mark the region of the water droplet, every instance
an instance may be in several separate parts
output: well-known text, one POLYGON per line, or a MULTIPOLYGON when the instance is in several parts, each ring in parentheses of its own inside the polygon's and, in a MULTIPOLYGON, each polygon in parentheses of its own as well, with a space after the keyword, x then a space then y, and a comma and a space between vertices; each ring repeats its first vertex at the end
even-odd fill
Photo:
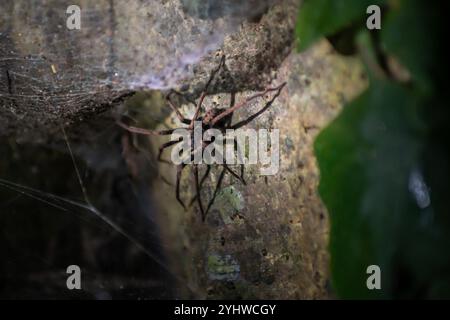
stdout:
POLYGON ((418 169, 414 169, 410 174, 408 187, 414 198, 418 206, 422 209, 427 208, 430 204, 430 197, 428 188, 425 182, 421 173, 418 169))

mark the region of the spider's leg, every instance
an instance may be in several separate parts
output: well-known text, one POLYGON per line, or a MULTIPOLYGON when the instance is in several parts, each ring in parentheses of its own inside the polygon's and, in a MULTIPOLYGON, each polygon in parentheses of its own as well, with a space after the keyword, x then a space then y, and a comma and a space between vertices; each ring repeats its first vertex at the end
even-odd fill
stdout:
POLYGON ((220 62, 217 68, 213 70, 207 83, 204 89, 205 93, 207 91, 210 85, 214 79, 214 78, 216 75, 225 64, 225 56, 224 54, 221 58, 220 62))
POLYGON ((181 164, 177 166, 176 186, 176 198, 178 202, 179 202, 182 206, 186 211, 186 207, 182 200, 180 196, 180 184, 181 176, 182 172, 186 165, 187 164, 181 164))
POLYGON ((230 108, 234 106, 235 105, 236 95, 235 91, 233 90, 230 95, 230 106, 229 106, 230 108))
POLYGON ((209 87, 216 75, 224 65, 225 63, 225 56, 223 55, 219 64, 217 68, 213 70, 208 81, 205 86, 203 91, 199 99, 194 116, 191 121, 189 128, 191 129, 194 127, 194 123, 198 118, 202 104, 207 94, 209 87))
MULTIPOLYGON (((200 181, 200 189, 202 189, 204 183, 209 174, 211 169, 211 165, 207 165, 207 168, 200 181)), ((195 195, 191 200, 188 206, 191 207, 193 204, 197 199, 197 195, 195 195)))
POLYGON ((209 202, 206 211, 205 215, 206 214, 207 214, 212 206, 214 202, 218 192, 220 190, 221 186, 226 170, 224 167, 220 175, 215 188, 213 196, 209 202))
POLYGON ((194 128, 194 124, 195 122, 198 118, 203 101, 206 96, 206 91, 202 93, 198 103, 193 117, 190 123, 189 128, 189 129, 193 129, 194 128))
POLYGON ((244 164, 242 164, 240 165, 241 169, 241 179, 243 182, 245 186, 246 184, 246 182, 244 176, 245 167, 244 164))
POLYGON ((173 103, 170 98, 172 91, 168 94, 166 95, 166 99, 170 108, 173 110, 180 121, 180 122, 185 124, 189 124, 192 122, 188 119, 184 118, 184 117, 178 109, 173 103))
POLYGON ((171 89, 169 94, 175 94, 186 100, 188 102, 194 105, 195 108, 196 104, 195 101, 194 101, 182 93, 176 90, 172 89, 171 89))
POLYGON ((165 149, 182 141, 178 140, 172 140, 174 141, 169 141, 160 146, 159 148, 157 160, 161 162, 167 163, 171 163, 169 161, 165 160, 162 159, 162 154, 165 149))
POLYGON ((196 187, 197 201, 201 212, 202 220, 203 221, 205 221, 206 215, 204 211, 200 192, 201 192, 200 188, 199 179, 198 169, 198 165, 194 165, 195 186, 196 187))
MULTIPOLYGON (((226 128, 230 128, 231 125, 233 121, 233 113, 232 113, 227 117, 225 125, 226 128)), ((230 103, 230 107, 229 108, 233 107, 235 103, 235 92, 231 93, 230 103)))
POLYGON ((169 135, 173 133, 176 129, 162 130, 152 130, 140 128, 132 126, 130 126, 120 121, 117 121, 117 124, 124 129, 132 133, 140 134, 145 135, 169 135))
POLYGON ((276 98, 280 95, 282 87, 285 85, 283 83, 283 86, 279 87, 278 91, 277 92, 272 98, 271 100, 267 102, 265 106, 260 110, 246 119, 237 123, 232 126, 231 125, 231 129, 237 129, 246 125, 249 123, 268 109, 272 105, 276 98))
MULTIPOLYGON (((245 165, 244 163, 240 163, 240 180, 244 183, 242 184, 246 185, 246 182, 244 177, 245 165)), ((238 146, 237 141, 234 141, 234 148, 235 152, 238 152, 238 146)))
POLYGON ((237 179, 243 183, 245 186, 246 184, 245 180, 231 169, 227 164, 224 163, 222 164, 226 170, 230 173, 237 179))
POLYGON ((207 165, 207 168, 201 180, 200 181, 200 185, 201 187, 209 174, 211 169, 211 165, 207 165))
POLYGON ((272 88, 268 88, 262 92, 256 94, 247 98, 243 101, 224 111, 215 117, 211 122, 212 126, 213 126, 219 121, 230 114, 235 112, 236 110, 241 108, 245 106, 250 102, 260 97, 262 97, 267 94, 267 93, 276 91, 277 92, 273 98, 272 101, 273 103, 274 98, 278 97, 286 83, 284 83, 279 86, 272 88))

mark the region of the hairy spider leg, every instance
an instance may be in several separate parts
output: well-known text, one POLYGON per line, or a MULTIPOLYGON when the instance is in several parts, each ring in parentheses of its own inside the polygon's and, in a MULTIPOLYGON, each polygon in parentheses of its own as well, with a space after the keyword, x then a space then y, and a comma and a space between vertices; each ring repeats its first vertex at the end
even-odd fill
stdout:
MULTIPOLYGON (((200 189, 201 189, 209 174, 211 170, 212 165, 207 165, 206 171, 205 172, 202 177, 200 181, 200 189)), ((193 204, 197 199, 197 195, 195 195, 190 201, 188 206, 191 207, 193 204)))
MULTIPOLYGON (((229 165, 223 164, 224 169, 230 173, 242 183, 245 185, 246 185, 246 183, 243 177, 243 171, 241 171, 241 177, 228 166, 229 165)), ((207 169, 199 183, 200 191, 206 179, 209 174, 211 169, 211 165, 207 165, 207 169)), ((189 208, 197 199, 197 193, 190 201, 189 206, 188 204, 189 208)), ((241 170, 243 170, 243 166, 242 164, 241 170)))
MULTIPOLYGON (((173 133, 177 129, 164 130, 160 131, 149 130, 126 125, 122 122, 118 121, 119 126, 130 132, 139 134, 148 135, 168 135, 173 133)), ((177 166, 176 185, 176 199, 186 211, 186 207, 180 196, 180 186, 181 176, 183 169, 187 166, 184 163, 177 166)), ((177 141, 170 141, 162 145, 159 149, 158 160, 162 161, 161 160, 161 156, 164 149, 170 146, 180 142, 180 140, 177 141)), ((201 214, 204 215, 204 213, 201 214)), ((202 210, 203 212, 203 207, 202 210)))
POLYGON ((241 178, 244 185, 246 185, 246 182, 244 177, 245 171, 245 169, 244 164, 242 164, 240 165, 241 173, 240 171, 241 175, 241 178))
POLYGON ((260 110, 246 119, 239 122, 231 126, 231 129, 238 129, 246 125, 252 121, 257 117, 266 111, 273 103, 276 99, 281 93, 282 87, 283 89, 284 83, 283 86, 279 87, 277 93, 273 96, 271 100, 267 102, 265 106, 260 110))
POLYGON ((215 124, 222 119, 232 113, 233 113, 240 108, 241 108, 247 105, 251 101, 263 96, 270 92, 277 91, 278 91, 278 96, 285 84, 287 83, 284 83, 280 85, 280 86, 272 88, 268 88, 261 92, 247 98, 243 101, 230 108, 225 110, 214 118, 211 122, 211 126, 214 127, 215 124))
POLYGON ((165 143, 159 147, 157 160, 161 162, 167 163, 170 164, 170 162, 166 160, 162 159, 162 155, 164 150, 169 147, 178 143, 182 141, 183 140, 172 140, 174 141, 169 141, 165 143))
POLYGON ((245 185, 246 185, 246 184, 245 180, 230 168, 227 164, 223 163, 222 166, 237 179, 242 183, 245 185))
POLYGON ((181 175, 183 170, 186 166, 186 164, 179 164, 181 165, 177 165, 176 185, 176 198, 177 200, 186 211, 186 207, 180 196, 180 185, 181 175))
MULTIPOLYGON (((246 183, 244 177, 244 166, 243 164, 239 165, 241 166, 241 176, 237 175, 229 166, 225 164, 224 168, 245 185, 246 185, 246 183)), ((201 179, 199 185, 200 185, 200 189, 202 188, 204 183, 209 175, 212 166, 208 164, 206 170, 201 179)), ((231 126, 233 114, 232 112, 228 118, 227 118, 225 126, 228 128, 231 126)), ((230 104, 230 108, 234 105, 235 97, 234 93, 232 93, 230 104)), ((189 204, 189 208, 197 199, 197 195, 195 195, 191 200, 189 204)), ((236 147, 236 142, 235 144, 235 149, 236 147)))
POLYGON ((226 170, 227 169, 223 168, 220 175, 215 188, 213 196, 210 200, 207 207, 205 214, 205 218, 213 204, 217 195, 219 190, 220 190, 221 186, 226 170))
POLYGON ((175 113, 181 123, 188 124, 188 126, 191 122, 189 119, 185 118, 184 117, 179 110, 173 103, 170 98, 171 93, 173 93, 173 91, 170 91, 168 95, 167 93, 166 100, 169 106, 175 113))
MULTIPOLYGON (((131 126, 129 126, 120 121, 117 121, 118 125, 128 131, 134 133, 144 135, 169 135, 173 133, 176 129, 163 130, 159 131, 145 129, 131 126)), ((178 143, 182 141, 180 140, 172 140, 174 141, 169 141, 160 146, 158 150, 158 155, 157 160, 164 163, 170 163, 169 161, 162 159, 162 155, 164 150, 169 147, 178 143)))
POLYGON ((209 87, 216 75, 224 65, 225 63, 225 55, 223 55, 219 64, 217 68, 213 70, 207 83, 206 84, 204 89, 200 97, 193 117, 190 124, 189 129, 193 129, 195 121, 197 120, 204 100, 207 94, 208 89, 209 87))
MULTIPOLYGON (((231 169, 228 165, 224 164, 225 169, 245 185, 246 185, 246 182, 244 178, 244 164, 240 164, 241 170, 241 176, 240 176, 231 169)), ((207 166, 206 170, 201 179, 199 185, 200 185, 200 189, 202 189, 203 185, 211 170, 212 165, 207 165, 207 166)), ((227 120, 226 125, 226 127, 230 127, 230 126, 232 122, 232 118, 233 114, 230 114, 230 116, 227 120)), ((188 206, 191 207, 193 203, 197 200, 197 195, 195 195, 190 201, 188 206)), ((234 98, 232 96, 232 100, 231 105, 233 105, 234 98)), ((237 148, 236 141, 235 143, 235 148, 237 148)))
POLYGON ((184 99, 188 102, 192 104, 193 104, 194 108, 196 106, 196 102, 184 94, 174 89, 170 89, 169 95, 170 95, 174 94, 179 96, 184 99))
MULTIPOLYGON (((245 186, 246 184, 246 182, 244 177, 244 173, 245 169, 244 164, 240 164, 240 179, 239 179, 245 186)), ((231 126, 233 118, 234 113, 231 113, 229 117, 228 118, 227 123, 224 125, 226 126, 225 130, 231 128, 231 126)), ((231 93, 230 104, 230 108, 234 106, 235 102, 235 92, 233 92, 231 93)), ((234 150, 237 151, 237 141, 234 141, 234 150)))
POLYGON ((194 170, 195 184, 197 196, 197 201, 201 212, 202 220, 203 221, 205 221, 206 215, 206 214, 204 210, 201 198, 200 186, 199 182, 198 165, 194 165, 194 170))
POLYGON ((176 130, 182 128, 177 128, 165 130, 153 130, 145 129, 128 125, 119 120, 117 122, 118 125, 129 132, 148 136, 151 135, 169 135, 173 133, 176 130))

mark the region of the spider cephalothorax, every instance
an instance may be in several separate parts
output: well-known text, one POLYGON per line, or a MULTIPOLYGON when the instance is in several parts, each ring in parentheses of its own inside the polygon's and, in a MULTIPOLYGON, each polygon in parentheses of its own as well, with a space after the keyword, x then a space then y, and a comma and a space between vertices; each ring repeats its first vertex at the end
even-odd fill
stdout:
MULTIPOLYGON (((217 129, 223 132, 228 129, 238 129, 246 125, 269 108, 281 92, 286 83, 280 85, 272 88, 268 88, 262 92, 252 95, 241 102, 233 105, 228 108, 212 108, 208 110, 202 115, 200 113, 203 106, 203 102, 207 94, 209 87, 217 73, 225 64, 225 57, 223 56, 219 65, 212 73, 196 105, 195 112, 192 119, 188 119, 183 116, 178 109, 172 102, 170 98, 172 91, 166 96, 168 104, 182 124, 188 125, 187 130, 194 131, 195 121, 201 121, 202 130, 217 129), (248 118, 232 125, 232 116, 235 111, 246 106, 252 101, 258 98, 263 97, 271 92, 275 92, 271 100, 259 111, 248 118)), ((217 181, 217 185, 213 196, 205 210, 201 199, 200 190, 211 169, 211 165, 207 165, 206 171, 200 180, 199 175, 198 164, 192 164, 195 178, 196 196, 191 200, 190 204, 197 200, 203 221, 212 205, 225 173, 228 172, 245 184, 243 166, 241 164, 241 174, 239 175, 235 172, 225 163, 222 163, 223 169, 217 181)), ((176 129, 156 131, 130 126, 119 121, 118 124, 130 132, 139 134, 150 135, 171 135, 176 129)), ((186 207, 180 196, 180 183, 181 173, 187 164, 182 163, 177 166, 176 197, 179 203, 185 208, 186 207)), ((162 152, 167 148, 181 142, 181 140, 175 140, 164 143, 159 149, 158 158, 161 161, 162 152)), ((201 148, 205 149, 211 142, 203 141, 201 148)), ((191 158, 197 150, 192 149, 191 154, 191 158)))
POLYGON ((228 120, 231 116, 231 114, 226 117, 225 117, 219 121, 214 125, 213 126, 211 122, 218 116, 226 110, 227 109, 219 108, 213 108, 205 112, 204 116, 200 117, 198 120, 202 121, 203 129, 215 128, 218 129, 224 129, 228 120))

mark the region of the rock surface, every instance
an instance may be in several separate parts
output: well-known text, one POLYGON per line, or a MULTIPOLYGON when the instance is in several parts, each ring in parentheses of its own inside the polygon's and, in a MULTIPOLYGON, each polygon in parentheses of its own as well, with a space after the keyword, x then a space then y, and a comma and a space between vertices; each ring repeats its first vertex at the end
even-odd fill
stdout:
MULTIPOLYGON (((0 55, 0 135, 14 134, 17 139, 41 140, 62 124, 74 123, 109 108, 131 89, 144 88, 161 89, 175 85, 191 99, 197 98, 211 70, 215 68, 222 55, 226 55, 226 69, 213 84, 205 103, 206 108, 230 105, 233 94, 236 102, 267 86, 288 83, 270 108, 247 126, 248 128, 280 129, 280 171, 274 176, 260 176, 258 166, 246 167, 246 187, 227 174, 204 223, 195 204, 186 213, 175 200, 175 171, 174 166, 155 162, 156 149, 166 140, 159 137, 135 137, 111 126, 122 135, 122 153, 130 175, 138 181, 152 181, 151 200, 156 205, 149 208, 155 218, 171 272, 178 281, 178 297, 213 298, 328 298, 328 226, 327 213, 317 194, 318 174, 312 147, 314 136, 337 114, 344 103, 359 93, 367 85, 358 59, 339 56, 325 40, 301 55, 293 52, 293 30, 298 7, 295 0, 285 0, 260 15, 266 7, 256 8, 250 17, 252 21, 234 25, 221 20, 207 20, 204 15, 222 16, 224 8, 197 7, 198 1, 139 1, 128 3, 116 1, 81 1, 89 10, 88 28, 76 36, 52 26, 52 32, 46 33, 39 23, 56 15, 62 17, 68 2, 51 0, 45 10, 35 12, 30 2, 6 0, 0 3, 1 40, 0 55), (205 38, 215 22, 219 32, 205 38), (154 29, 152 18, 162 22, 154 29), (188 62, 197 62, 192 67, 184 68, 188 62), (205 55, 207 50, 221 48, 205 55), (153 14, 158 6, 159 17, 153 14)), ((128 109, 119 108, 118 113, 127 112, 137 120, 137 125, 147 128, 179 126, 176 117, 166 109, 161 90, 147 94, 140 93, 128 101, 128 109)), ((221 168, 214 168, 201 193, 204 200, 211 199, 221 168)), ((192 175, 188 168, 182 178, 182 197, 187 201, 195 194, 192 175)), ((246 118, 260 109, 267 98, 262 98, 236 113, 233 121, 246 118)), ((90 127, 83 126, 80 130, 68 130, 68 134, 82 139, 90 127)), ((177 103, 185 115, 192 115, 192 106, 179 99, 177 103)), ((106 155, 100 150, 97 154, 100 159, 106 155)), ((243 18, 231 11, 238 21, 243 18)))
MULTIPOLYGON (((165 89, 189 83, 191 89, 199 88, 192 83, 192 78, 202 83, 216 61, 213 53, 199 65, 198 61, 210 52, 220 47, 225 36, 232 34, 243 21, 258 19, 273 1, 221 1, 219 6, 215 1, 175 0, 118 1, 110 0, 89 1, 85 0, 77 2, 81 8, 81 30, 69 30, 66 26, 66 21, 69 16, 66 11, 72 1, 49 0, 42 4, 23 0, 5 0, 0 3, 0 135, 14 135, 20 140, 43 140, 48 134, 59 130, 61 124, 68 125, 82 121, 109 108, 123 99, 130 91, 142 89, 165 89)), ((260 76, 252 76, 275 66, 280 62, 280 51, 285 50, 287 42, 291 41, 291 21, 295 15, 295 0, 286 0, 272 9, 261 24, 252 24, 246 32, 228 42, 229 59, 235 62, 230 65, 230 76, 235 79, 234 87, 240 87, 243 83, 252 86, 260 82, 260 76)))
MULTIPOLYGON (((317 193, 319 177, 313 152, 314 136, 337 114, 344 103, 359 93, 366 85, 362 67, 356 58, 345 58, 337 54, 325 40, 303 54, 290 53, 274 75, 272 86, 287 81, 287 86, 269 109, 247 126, 251 128, 280 129, 280 171, 274 176, 260 176, 258 167, 246 167, 246 187, 227 173, 205 223, 201 222, 199 208, 195 205, 186 213, 175 199, 174 186, 159 181, 153 197, 157 200, 161 209, 159 223, 163 231, 165 243, 171 254, 174 272, 188 279, 189 291, 184 285, 179 288, 187 294, 203 298, 263 298, 312 299, 329 297, 328 284, 328 224, 327 213, 317 193)), ((205 203, 212 197, 221 168, 214 168, 201 193, 205 203)), ((192 171, 186 170, 183 176, 183 199, 189 199, 195 194, 192 171)), ((262 108, 265 99, 261 99, 235 114, 234 121, 245 118, 262 108)), ((205 106, 211 107, 216 103, 227 106, 230 101, 230 93, 207 96, 205 106)), ((175 167, 162 163, 159 168, 160 174, 167 181, 175 181, 175 167)), ((167 121, 165 127, 178 127, 177 119, 172 116, 167 121)), ((252 94, 249 90, 236 94, 236 102, 252 94)), ((192 106, 184 104, 182 111, 187 114, 192 114, 192 106)), ((154 148, 160 145, 165 139, 151 139, 154 148)))

